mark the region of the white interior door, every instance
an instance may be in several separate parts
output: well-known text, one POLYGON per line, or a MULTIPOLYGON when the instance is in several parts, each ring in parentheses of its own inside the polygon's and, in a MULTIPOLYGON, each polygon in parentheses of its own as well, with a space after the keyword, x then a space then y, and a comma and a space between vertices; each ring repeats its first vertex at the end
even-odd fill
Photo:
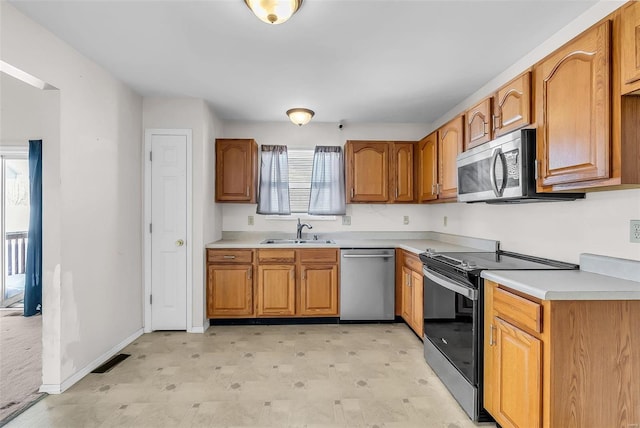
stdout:
POLYGON ((187 326, 187 161, 187 135, 151 135, 151 142, 151 275, 151 320, 152 330, 186 330, 187 326))

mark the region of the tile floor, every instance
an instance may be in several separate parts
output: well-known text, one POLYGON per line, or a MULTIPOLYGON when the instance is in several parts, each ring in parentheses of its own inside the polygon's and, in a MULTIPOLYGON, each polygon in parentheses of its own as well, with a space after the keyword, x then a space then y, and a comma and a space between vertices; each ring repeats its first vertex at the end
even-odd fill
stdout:
POLYGON ((228 326, 210 327, 205 334, 189 334, 181 332, 157 332, 144 335, 122 351, 132 355, 106 374, 90 374, 64 393, 47 397, 9 423, 8 427, 326 427, 428 427, 461 428, 474 426, 424 361, 421 341, 403 324, 349 324, 345 325, 228 326))

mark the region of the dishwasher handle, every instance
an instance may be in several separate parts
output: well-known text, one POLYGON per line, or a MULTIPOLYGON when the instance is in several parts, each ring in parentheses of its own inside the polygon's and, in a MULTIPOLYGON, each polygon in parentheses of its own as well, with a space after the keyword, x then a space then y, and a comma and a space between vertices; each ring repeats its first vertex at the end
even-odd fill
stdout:
POLYGON ((391 258, 395 256, 394 254, 345 254, 341 256, 344 258, 391 258))

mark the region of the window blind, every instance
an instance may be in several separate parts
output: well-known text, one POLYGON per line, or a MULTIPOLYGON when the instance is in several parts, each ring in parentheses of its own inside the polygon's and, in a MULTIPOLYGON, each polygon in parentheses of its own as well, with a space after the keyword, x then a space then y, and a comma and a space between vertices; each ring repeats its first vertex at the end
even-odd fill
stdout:
POLYGON ((314 150, 304 149, 290 149, 288 152, 289 174, 289 192, 291 211, 293 213, 306 213, 309 206, 309 202, 311 185, 312 170, 313 166, 314 150))

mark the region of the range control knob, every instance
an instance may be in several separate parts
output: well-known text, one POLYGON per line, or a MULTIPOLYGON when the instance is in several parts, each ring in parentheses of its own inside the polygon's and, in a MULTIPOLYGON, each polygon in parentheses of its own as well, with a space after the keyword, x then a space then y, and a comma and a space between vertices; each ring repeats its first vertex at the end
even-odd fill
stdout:
POLYGON ((477 267, 477 263, 474 261, 469 261, 468 260, 467 265, 469 268, 473 268, 477 267))
POLYGON ((432 256, 436 254, 436 253, 435 249, 431 248, 426 248, 425 252, 426 252, 427 255, 432 256))

